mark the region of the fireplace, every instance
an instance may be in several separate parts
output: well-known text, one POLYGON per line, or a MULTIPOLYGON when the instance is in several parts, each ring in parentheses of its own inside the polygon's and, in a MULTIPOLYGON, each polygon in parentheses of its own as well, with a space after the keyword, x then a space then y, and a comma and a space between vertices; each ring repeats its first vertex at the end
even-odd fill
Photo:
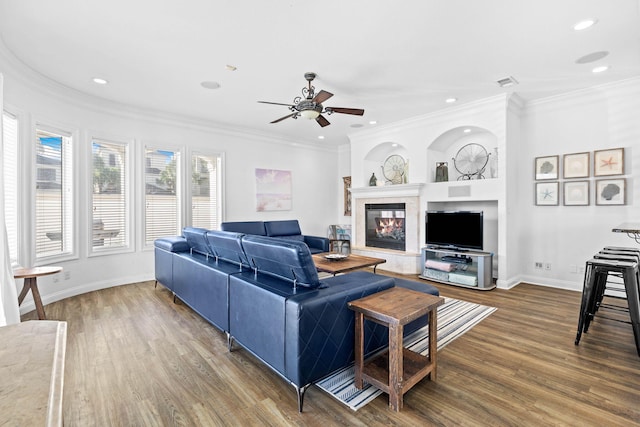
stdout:
POLYGON ((366 247, 374 247, 402 251, 406 250, 405 236, 406 232, 405 203, 377 203, 375 204, 365 204, 365 226, 366 230, 365 243, 366 247))

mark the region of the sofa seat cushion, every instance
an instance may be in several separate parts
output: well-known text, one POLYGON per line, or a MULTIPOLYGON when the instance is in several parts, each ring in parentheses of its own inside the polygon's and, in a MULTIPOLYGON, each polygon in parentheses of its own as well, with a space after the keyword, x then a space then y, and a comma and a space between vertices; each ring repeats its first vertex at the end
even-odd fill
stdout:
POLYGON ((291 240, 248 235, 243 237, 242 244, 250 266, 262 274, 270 275, 287 281, 296 286, 315 288, 321 284, 308 246, 304 243, 291 240))

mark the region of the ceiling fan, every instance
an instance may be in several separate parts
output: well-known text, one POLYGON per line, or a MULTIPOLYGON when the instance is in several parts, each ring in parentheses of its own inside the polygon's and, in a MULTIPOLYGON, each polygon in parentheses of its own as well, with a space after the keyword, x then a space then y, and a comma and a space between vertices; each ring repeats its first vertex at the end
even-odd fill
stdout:
POLYGON ((307 72, 304 76, 308 83, 308 87, 303 87, 302 91, 303 97, 299 96, 293 99, 293 104, 287 104, 263 101, 257 102, 262 103, 287 106, 292 113, 271 122, 269 123, 277 123, 285 119, 290 118, 296 119, 300 116, 309 119, 315 119, 318 124, 323 128, 331 123, 321 114, 330 115, 334 113, 357 115, 361 116, 365 113, 363 109, 332 107, 325 107, 321 104, 334 95, 329 92, 322 90, 315 95, 315 89, 311 82, 316 78, 316 74, 312 72, 307 72))

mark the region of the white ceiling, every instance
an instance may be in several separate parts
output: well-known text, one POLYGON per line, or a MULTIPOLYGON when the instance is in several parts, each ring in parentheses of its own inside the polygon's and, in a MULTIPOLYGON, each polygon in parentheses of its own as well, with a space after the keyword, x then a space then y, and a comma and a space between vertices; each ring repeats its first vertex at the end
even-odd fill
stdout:
POLYGON ((364 129, 451 107, 443 101, 451 96, 458 99, 457 105, 506 92, 515 92, 526 101, 640 75, 640 0, 538 0, 534 1, 494 0, 327 0, 323 1, 287 0, 107 0, 0 0, 0 35, 4 44, 19 61, 47 78, 87 94, 128 105, 208 120, 225 127, 246 129, 306 143, 332 145, 348 143, 347 134, 364 129), (256 103, 260 100, 290 104, 306 84, 303 76, 306 71, 317 72, 316 91, 327 90, 335 95, 323 105, 366 109, 363 117, 335 114, 326 117, 332 124, 322 129, 315 121, 288 119, 276 124, 268 123, 289 113, 286 107, 256 103), (598 51, 609 51, 607 57, 588 64, 577 64, 576 59, 598 51), (586 18, 597 18, 597 25, 576 33, 571 26, 586 18), (508 76, 513 76, 520 84, 507 90, 499 87, 495 81, 508 76), (214 80, 222 86, 216 90, 204 89, 199 83, 214 80), (612 67, 604 73, 592 74, 592 68, 603 63, 612 67), (92 82, 93 77, 106 78, 110 84, 101 87, 92 82), (236 71, 226 70, 227 64, 237 67, 236 71))

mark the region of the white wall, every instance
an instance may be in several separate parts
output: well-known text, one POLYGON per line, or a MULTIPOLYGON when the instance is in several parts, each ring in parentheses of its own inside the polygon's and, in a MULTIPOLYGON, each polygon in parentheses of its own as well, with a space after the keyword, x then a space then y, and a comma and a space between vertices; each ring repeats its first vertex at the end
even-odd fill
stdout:
MULTIPOLYGON (((21 125, 21 143, 26 154, 33 138, 35 123, 51 124, 72 132, 78 137, 74 142, 79 151, 77 159, 89 159, 91 136, 133 141, 136 157, 136 176, 141 177, 143 145, 152 144, 159 148, 179 148, 187 152, 222 153, 224 158, 224 200, 223 219, 228 221, 243 220, 299 219, 303 233, 325 236, 328 225, 339 222, 342 218, 336 213, 342 208, 341 193, 337 198, 334 182, 343 182, 341 177, 349 173, 339 169, 337 149, 313 148, 267 136, 227 130, 208 122, 196 122, 150 112, 136 111, 83 95, 55 85, 36 76, 9 68, 6 62, 0 60, 0 72, 5 73, 5 108, 18 115, 21 125), (293 210, 274 212, 256 212, 255 197, 255 168, 291 170, 293 179, 293 210)), ((126 254, 88 257, 88 230, 90 202, 88 182, 89 170, 86 162, 80 162, 77 189, 78 258, 58 263, 71 277, 53 276, 39 278, 39 286, 44 304, 91 290, 154 278, 154 258, 152 248, 144 248, 141 239, 143 210, 140 201, 143 186, 140 178, 135 189, 134 251, 126 254)), ((29 177, 34 176, 29 154, 22 156, 20 175, 23 194, 29 195, 33 185, 29 177)), ((23 221, 24 241, 20 250, 22 264, 30 264, 29 221, 23 221)), ((30 293, 20 309, 24 312, 34 309, 30 293)), ((22 212, 28 212, 30 205, 26 197, 22 212)))
POLYGON ((612 228, 624 222, 640 222, 640 187, 637 182, 640 169, 640 77, 543 100, 527 105, 522 116, 522 151, 516 166, 521 172, 521 187, 518 213, 521 217, 521 242, 518 248, 523 280, 531 282, 578 290, 582 289, 583 273, 579 270, 592 255, 606 245, 639 247, 636 243, 625 235, 610 232, 612 228), (562 199, 559 206, 534 206, 534 159, 539 156, 560 155, 586 151, 591 151, 590 206, 562 206, 562 199), (625 174, 627 189, 627 206, 595 206, 595 179, 593 175, 593 150, 625 147, 625 174), (551 264, 551 271, 534 269, 535 260, 551 264))

